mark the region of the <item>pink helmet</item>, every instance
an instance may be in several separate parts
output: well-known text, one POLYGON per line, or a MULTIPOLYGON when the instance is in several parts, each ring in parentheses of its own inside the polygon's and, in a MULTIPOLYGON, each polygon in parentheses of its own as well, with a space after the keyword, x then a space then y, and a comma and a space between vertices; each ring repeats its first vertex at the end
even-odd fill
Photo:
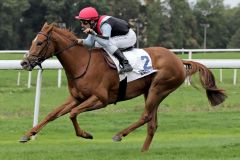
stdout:
POLYGON ((99 17, 99 15, 96 9, 92 7, 87 7, 85 8, 80 11, 78 16, 75 16, 76 19, 85 20, 97 20, 99 17))

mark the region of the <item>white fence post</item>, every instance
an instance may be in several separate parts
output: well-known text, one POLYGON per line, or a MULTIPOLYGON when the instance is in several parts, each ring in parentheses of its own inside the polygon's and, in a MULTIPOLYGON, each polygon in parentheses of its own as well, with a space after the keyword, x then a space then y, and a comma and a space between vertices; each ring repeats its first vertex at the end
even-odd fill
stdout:
POLYGON ((223 73, 221 68, 220 71, 220 82, 223 82, 223 73))
POLYGON ((61 69, 58 69, 58 88, 62 87, 61 86, 61 83, 62 71, 61 69))
MULTIPOLYGON (((190 82, 190 77, 189 76, 185 78, 185 84, 190 85, 191 85, 190 82)), ((192 51, 190 49, 188 55, 188 60, 191 60, 192 58, 192 51)))
POLYGON ((237 81, 237 69, 234 69, 233 82, 234 85, 236 85, 237 81))
POLYGON ((17 86, 21 85, 20 84, 21 74, 20 70, 18 73, 17 82, 17 86))
POLYGON ((192 59, 192 51, 190 50, 188 54, 188 59, 192 59))
POLYGON ((31 71, 27 72, 29 73, 28 76, 28 88, 31 88, 31 78, 32 72, 31 71))

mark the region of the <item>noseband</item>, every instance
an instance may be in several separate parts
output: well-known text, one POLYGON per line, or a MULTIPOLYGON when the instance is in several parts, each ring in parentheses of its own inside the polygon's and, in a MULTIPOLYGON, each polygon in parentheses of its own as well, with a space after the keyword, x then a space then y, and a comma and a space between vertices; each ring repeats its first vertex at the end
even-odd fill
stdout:
POLYGON ((42 69, 41 63, 46 59, 46 55, 48 51, 49 46, 51 41, 51 31, 50 33, 46 35, 45 33, 41 32, 37 33, 43 35, 47 38, 42 42, 45 42, 46 40, 46 45, 41 49, 38 55, 33 55, 38 59, 34 62, 42 69))

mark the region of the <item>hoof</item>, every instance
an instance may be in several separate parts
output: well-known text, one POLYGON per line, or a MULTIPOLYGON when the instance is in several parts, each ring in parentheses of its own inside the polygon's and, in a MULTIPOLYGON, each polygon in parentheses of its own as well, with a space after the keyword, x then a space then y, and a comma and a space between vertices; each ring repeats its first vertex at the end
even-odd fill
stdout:
POLYGON ((88 136, 85 136, 86 139, 93 139, 93 137, 90 133, 88 136))
POLYGON ((119 142, 123 139, 119 136, 117 135, 112 138, 114 140, 112 141, 119 142))
POLYGON ((86 139, 93 139, 93 136, 90 134, 86 132, 85 132, 82 134, 78 136, 86 139))
POLYGON ((141 152, 147 152, 148 150, 148 148, 143 148, 142 147, 141 152))
POLYGON ((25 136, 21 137, 21 139, 19 141, 19 142, 24 143, 29 141, 31 139, 27 136, 25 136))

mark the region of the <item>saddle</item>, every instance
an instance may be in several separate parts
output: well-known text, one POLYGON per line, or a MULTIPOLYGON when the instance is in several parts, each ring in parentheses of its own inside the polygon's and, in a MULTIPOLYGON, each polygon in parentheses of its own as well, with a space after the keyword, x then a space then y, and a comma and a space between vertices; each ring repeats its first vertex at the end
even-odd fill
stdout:
POLYGON ((105 60, 110 68, 117 70, 117 68, 114 62, 110 56, 102 49, 100 50, 104 53, 102 53, 105 60))
MULTIPOLYGON (((108 55, 105 50, 101 48, 101 50, 103 53, 104 58, 107 63, 108 64, 110 68, 117 70, 117 68, 114 62, 110 56, 109 57, 109 53, 108 55)), ((121 48, 123 49, 119 48, 122 52, 124 52, 129 51, 134 49, 134 47, 132 46, 127 48, 121 48)))
MULTIPOLYGON (((130 47, 132 48, 124 49, 123 53, 128 60, 131 65, 132 65, 133 69, 133 71, 124 73, 125 74, 119 74, 119 91, 118 98, 116 102, 124 99, 126 90, 127 83, 146 76, 151 74, 157 71, 158 70, 154 70, 152 66, 152 62, 150 57, 147 52, 142 49, 138 49, 134 48, 130 47)), ((108 54, 105 50, 101 49, 102 54, 106 62, 110 68, 115 70, 118 71, 119 71, 119 63, 117 59, 109 53, 108 54)))

